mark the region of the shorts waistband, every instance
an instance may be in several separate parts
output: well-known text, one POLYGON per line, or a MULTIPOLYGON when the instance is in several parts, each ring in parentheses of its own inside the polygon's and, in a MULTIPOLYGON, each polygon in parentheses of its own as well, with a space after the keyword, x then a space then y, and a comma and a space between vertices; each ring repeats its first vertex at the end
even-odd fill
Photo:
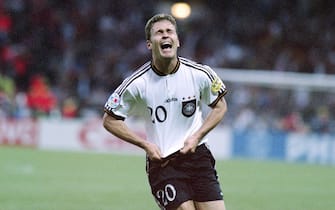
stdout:
MULTIPOLYGON (((180 153, 180 151, 177 151, 168 156, 164 158, 163 157, 163 161, 175 158, 183 154, 180 153)), ((196 152, 199 151, 207 150, 208 148, 208 147, 207 143, 203 143, 199 145, 198 145, 196 149, 196 152)))

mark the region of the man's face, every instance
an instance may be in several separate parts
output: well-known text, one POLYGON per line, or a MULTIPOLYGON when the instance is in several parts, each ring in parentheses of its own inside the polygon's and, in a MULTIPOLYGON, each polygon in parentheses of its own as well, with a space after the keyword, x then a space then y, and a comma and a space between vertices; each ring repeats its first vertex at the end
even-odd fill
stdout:
POLYGON ((162 20, 153 24, 153 26, 151 30, 151 36, 150 40, 147 41, 147 45, 148 49, 152 50, 153 58, 173 58, 177 56, 177 49, 180 45, 177 33, 175 27, 170 21, 166 20, 162 20))

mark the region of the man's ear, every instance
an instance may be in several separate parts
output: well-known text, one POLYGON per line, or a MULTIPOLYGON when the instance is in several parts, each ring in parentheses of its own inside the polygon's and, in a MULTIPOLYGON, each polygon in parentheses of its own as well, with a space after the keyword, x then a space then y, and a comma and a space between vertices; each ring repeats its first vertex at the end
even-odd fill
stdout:
POLYGON ((152 44, 150 40, 148 40, 146 41, 147 47, 150 51, 152 48, 152 44))

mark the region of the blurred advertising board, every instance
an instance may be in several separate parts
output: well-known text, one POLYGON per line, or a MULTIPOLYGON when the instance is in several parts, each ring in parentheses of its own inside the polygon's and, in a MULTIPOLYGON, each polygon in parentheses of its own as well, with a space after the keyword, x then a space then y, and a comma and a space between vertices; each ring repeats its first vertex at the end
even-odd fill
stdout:
MULTIPOLYGON (((87 119, 56 119, 43 118, 36 120, 31 119, 17 120, 4 119, 0 120, 0 145, 22 146, 38 148, 38 149, 57 150, 79 151, 94 152, 106 152, 132 154, 144 154, 144 151, 126 142, 121 140, 107 132, 102 125, 102 120, 97 118, 87 119)), ((214 155, 222 159, 231 157, 230 131, 226 129, 215 129, 215 131, 210 134, 211 141, 209 143, 214 155)), ((127 123, 137 134, 145 138, 145 130, 142 121, 130 120, 127 123)))
MULTIPOLYGON (((239 130, 224 126, 219 126, 212 131, 209 135, 209 145, 214 155, 219 159, 242 158, 264 160, 278 160, 290 162, 304 162, 316 164, 326 164, 335 165, 335 136, 327 134, 303 133, 289 133, 267 129, 261 130, 239 130)), ((0 119, 0 145, 11 146, 28 147, 40 149, 94 152, 116 153, 129 154, 144 154, 144 151, 130 144, 115 137, 109 133, 103 128, 101 119, 95 118, 90 119, 73 119, 69 120, 59 119, 22 119, 18 120, 10 119, 0 119)), ((145 137, 144 125, 140 121, 132 120, 126 123, 139 135, 145 137)))
POLYGON ((303 162, 317 164, 328 164, 335 165, 335 136, 330 134, 306 133, 288 133, 267 129, 263 130, 247 130, 241 131, 233 130, 233 147, 232 156, 235 157, 266 160, 284 160, 290 162, 303 162))

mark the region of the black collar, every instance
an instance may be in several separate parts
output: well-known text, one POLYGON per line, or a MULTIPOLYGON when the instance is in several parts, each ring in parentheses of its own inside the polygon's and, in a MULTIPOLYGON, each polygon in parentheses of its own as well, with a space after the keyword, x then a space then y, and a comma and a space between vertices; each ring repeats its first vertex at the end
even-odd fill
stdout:
MULTIPOLYGON (((158 70, 153 64, 153 62, 151 62, 151 67, 155 73, 159 75, 160 76, 165 76, 169 74, 166 74, 158 70)), ((179 68, 180 64, 179 58, 178 57, 177 63, 175 67, 172 72, 168 73, 170 74, 173 74, 177 72, 179 68)))

